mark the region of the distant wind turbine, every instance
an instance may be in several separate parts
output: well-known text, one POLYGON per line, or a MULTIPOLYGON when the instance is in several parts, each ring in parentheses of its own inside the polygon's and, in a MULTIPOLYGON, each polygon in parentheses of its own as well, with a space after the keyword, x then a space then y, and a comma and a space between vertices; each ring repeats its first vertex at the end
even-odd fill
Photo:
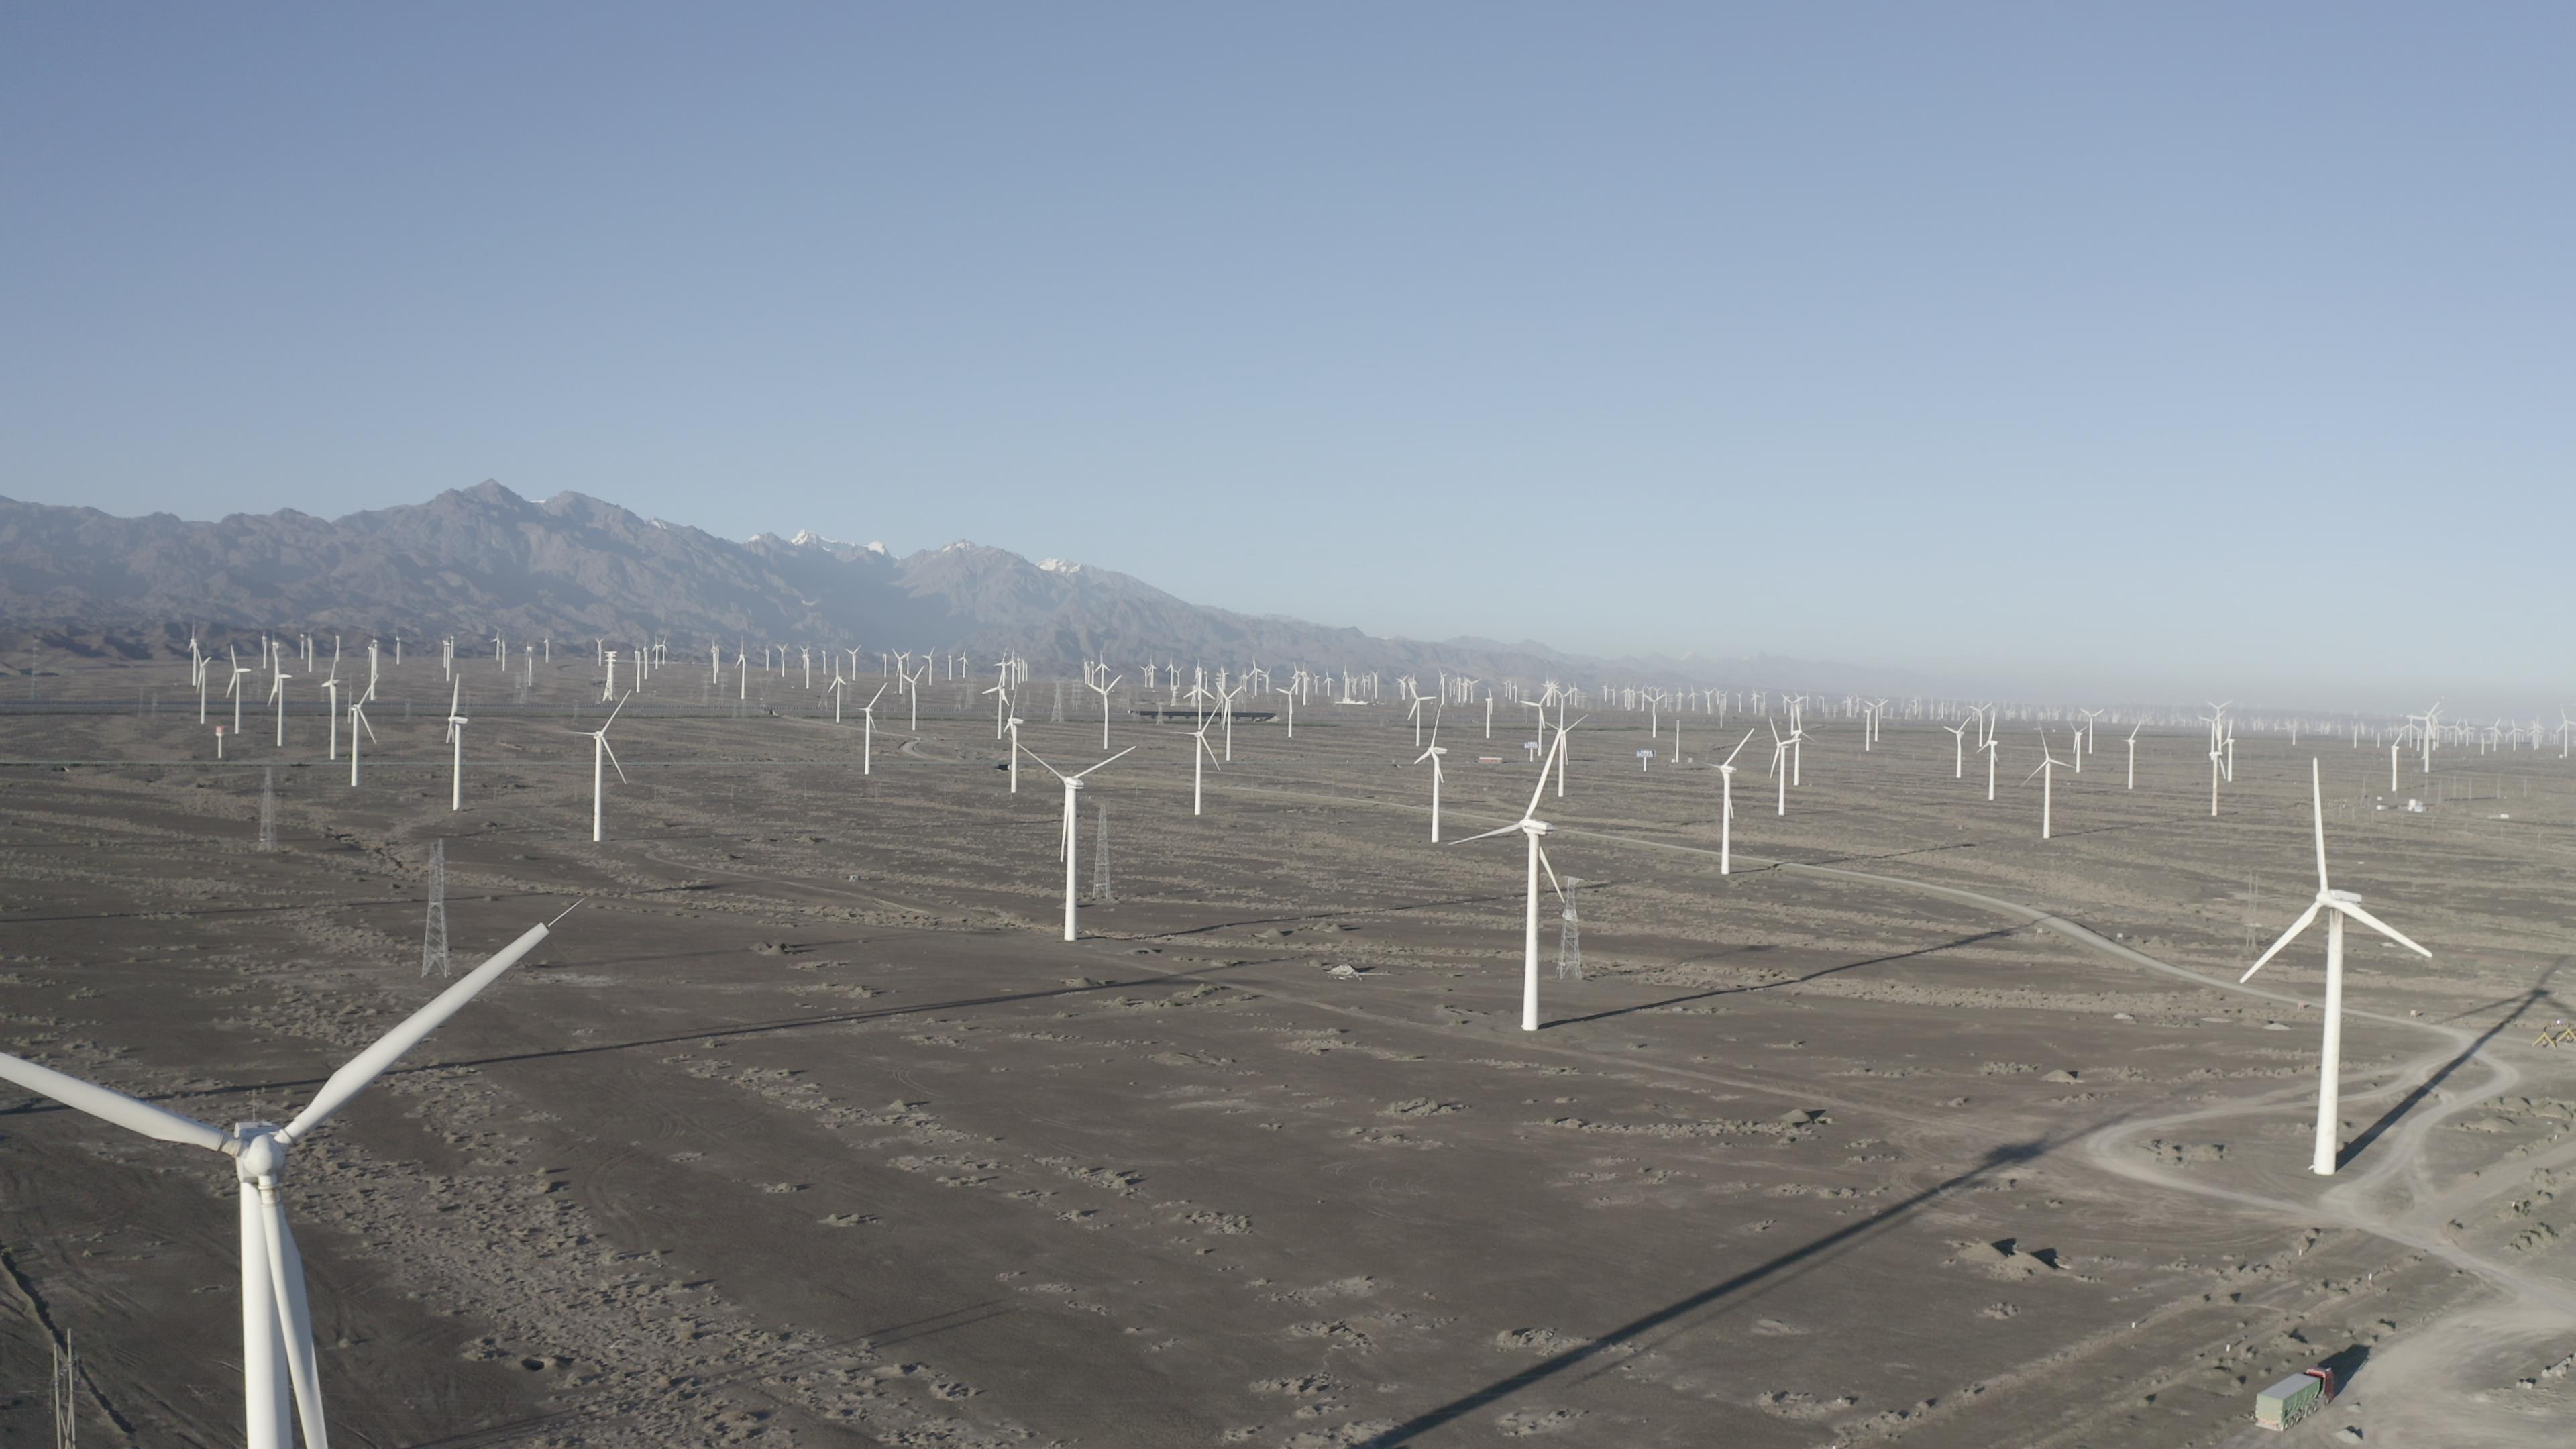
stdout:
POLYGON ((1061 852, 1065 869, 1064 940, 1071 942, 1079 940, 1077 909, 1078 797, 1085 777, 1137 748, 1131 746, 1071 776, 1066 775, 1032 752, 1031 756, 1064 784, 1064 808, 1061 837, 1061 852))
POLYGON ((605 769, 614 768, 622 783, 628 783, 607 740, 608 730, 623 707, 627 697, 621 697, 603 725, 597 731, 575 731, 594 740, 594 801, 593 842, 603 841, 605 769))
POLYGON ((1527 842, 1527 887, 1525 925, 1525 959, 1522 1030, 1535 1031, 1539 1026, 1538 982, 1539 978, 1539 880, 1542 870, 1562 898, 1563 891, 1544 852, 1540 841, 1553 827, 1534 816, 1535 808, 1546 788, 1549 767, 1554 764, 1557 752, 1563 750, 1568 730, 1560 728, 1554 739, 1548 760, 1542 761, 1538 781, 1522 818, 1508 825, 1454 842, 1462 844, 1517 831, 1525 835, 1527 842))

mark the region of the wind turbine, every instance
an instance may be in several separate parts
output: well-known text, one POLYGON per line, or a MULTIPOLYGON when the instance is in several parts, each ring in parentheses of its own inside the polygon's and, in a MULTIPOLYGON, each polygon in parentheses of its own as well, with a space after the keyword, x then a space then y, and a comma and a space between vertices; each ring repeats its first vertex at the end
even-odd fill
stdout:
MULTIPOLYGON (((1770 769, 1771 776, 1778 782, 1776 814, 1785 818, 1785 798, 1789 775, 1783 768, 1791 747, 1789 741, 1779 735, 1775 725, 1770 725, 1766 715, 1766 722, 1774 736, 1775 746, 1770 769)), ((1793 721, 1793 734, 1796 727, 1793 721)))
POLYGON ((418 1043, 512 967, 549 934, 550 923, 533 927, 350 1060, 331 1076, 301 1113, 283 1127, 264 1122, 239 1122, 229 1131, 2 1052, 0 1079, 152 1139, 205 1148, 232 1156, 237 1179, 245 1429, 250 1449, 289 1449, 289 1408, 307 1446, 324 1449, 328 1441, 316 1366, 305 1275, 279 1192, 294 1144, 311 1134, 418 1043))
POLYGON ((1734 813, 1732 803, 1732 776, 1735 771, 1734 760, 1751 739, 1754 731, 1748 729, 1744 737, 1718 768, 1721 774, 1722 800, 1720 858, 1721 876, 1731 874, 1731 823, 1734 813))
POLYGON ((1993 802, 1996 797, 1996 769, 1999 756, 1998 740, 1990 735, 1980 745, 1980 750, 1986 753, 1988 758, 1988 801, 1993 802))
MULTIPOLYGON (((286 699, 283 685, 294 676, 281 670, 272 674, 272 698, 276 705, 276 746, 283 748, 283 718, 286 699)), ((283 645, 279 650, 282 656, 283 645)))
POLYGON ((1111 763, 1138 747, 1131 746, 1071 776, 1065 775, 1032 751, 1031 756, 1063 783, 1065 791, 1061 839, 1061 852, 1065 867, 1065 896, 1064 939, 1070 943, 1079 939, 1077 912, 1078 795, 1084 777, 1111 763))
POLYGON ((604 785, 604 768, 615 768, 622 783, 628 783, 607 740, 607 733, 627 699, 621 696, 606 722, 596 731, 574 731, 594 739, 594 805, 593 838, 595 843, 603 841, 604 785))
POLYGON ((372 727, 363 713, 365 701, 362 697, 351 704, 348 711, 351 737, 350 786, 355 789, 360 783, 360 741, 362 732, 367 739, 374 739, 372 727))
POLYGON ((1015 714, 1006 718, 1006 728, 1009 736, 1010 750, 1009 767, 1010 793, 1016 794, 1019 780, 1019 757, 1021 753, 1020 728, 1024 721, 1015 714))
POLYGON ((452 812, 461 810, 462 761, 462 730, 469 720, 459 712, 461 697, 461 676, 453 684, 450 715, 446 719, 448 740, 452 747, 452 783, 451 806, 452 812))
POLYGON ((2312 1171, 2322 1176, 2335 1173, 2338 1145, 2338 1108, 2344 928, 2346 916, 2429 960, 2432 953, 2362 909, 2358 894, 2332 889, 2328 883, 2322 811, 2321 766, 2312 758, 2312 798, 2319 890, 2308 908, 2239 980, 2249 979, 2311 925, 2322 911, 2327 914, 2327 971, 2318 1113, 2312 1171))
MULTIPOLYGON (((2041 778, 2043 786, 2043 818, 2042 839, 2046 840, 2052 837, 2052 820, 2053 770, 2066 762, 2056 761, 2050 748, 2044 728, 2037 731, 2041 734, 2043 747, 2043 761, 2025 780, 2025 786, 2031 778, 2041 778)), ((2075 748, 2080 751, 2082 739, 2078 731, 2075 748)))
POLYGON ((1964 736, 1968 726, 1963 722, 1955 726, 1941 726, 1954 735, 1954 779, 1964 778, 1964 736))
POLYGON ((1436 706, 1431 731, 1431 744, 1411 763, 1418 764, 1428 761, 1431 766, 1431 840, 1436 843, 1440 842, 1440 796, 1444 774, 1441 761, 1446 752, 1444 748, 1437 745, 1437 733, 1440 707, 1436 706))
POLYGON ((327 695, 326 720, 328 727, 328 760, 337 762, 338 706, 337 691, 339 687, 335 668, 333 675, 320 683, 327 695))
POLYGON ((1525 923, 1525 961, 1522 1030, 1538 1030, 1539 932, 1539 879, 1542 869, 1561 898, 1563 893, 1541 846, 1541 838, 1551 830, 1549 823, 1536 819, 1533 811, 1546 788, 1548 769, 1564 746, 1567 730, 1561 727, 1552 742, 1549 759, 1543 761, 1537 785, 1521 820, 1453 843, 1466 843, 1519 830, 1527 839, 1527 889, 1525 923))
POLYGON ((863 748, 862 769, 863 777, 872 773, 873 708, 889 685, 881 683, 877 692, 863 708, 863 748))
POLYGON ((1102 749, 1108 749, 1109 740, 1110 693, 1123 678, 1121 674, 1109 678, 1106 684, 1098 682, 1096 678, 1087 682, 1089 687, 1101 695, 1102 701, 1102 749))
POLYGON ((2135 723, 2126 741, 2127 747, 2127 789, 2134 791, 2135 748, 2137 733, 2143 724, 2142 720, 2135 723))
POLYGON ((1214 720, 1204 718, 1193 734, 1195 742, 1193 749, 1193 816, 1202 815, 1204 769, 1207 764, 1217 763, 1215 749, 1207 741, 1207 731, 1214 720))

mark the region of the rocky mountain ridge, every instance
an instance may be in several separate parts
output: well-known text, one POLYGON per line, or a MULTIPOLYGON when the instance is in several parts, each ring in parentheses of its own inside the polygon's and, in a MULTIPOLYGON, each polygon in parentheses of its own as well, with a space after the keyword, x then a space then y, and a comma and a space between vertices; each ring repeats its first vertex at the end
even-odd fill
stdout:
POLYGON ((209 644, 281 630, 364 637, 667 638, 680 649, 790 642, 991 655, 1016 649, 1043 673, 1074 673, 1085 658, 1305 665, 1316 669, 1767 685, 1788 688, 1870 688, 1869 672, 1790 660, 1589 660, 1530 642, 1411 640, 1189 603, 1124 573, 1061 559, 1037 561, 965 540, 897 558, 881 543, 841 542, 811 531, 731 540, 572 492, 535 502, 489 480, 427 501, 327 520, 292 510, 194 523, 168 514, 123 519, 92 509, 0 499, 0 647, 138 659, 184 655, 191 627, 209 644))

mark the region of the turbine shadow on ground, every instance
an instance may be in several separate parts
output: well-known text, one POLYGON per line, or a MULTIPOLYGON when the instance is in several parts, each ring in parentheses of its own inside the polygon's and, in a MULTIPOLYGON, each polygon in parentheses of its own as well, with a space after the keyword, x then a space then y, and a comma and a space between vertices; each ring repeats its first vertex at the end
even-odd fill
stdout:
POLYGON ((2514 1007, 2426 1078, 2342 1149, 2335 1160, 2338 1170, 2351 1164, 2462 1065, 2476 1057, 2483 1047, 2509 1027, 2540 1000, 2549 995, 2545 984, 2558 968, 2558 963, 2553 963, 2543 970, 2533 986, 2514 1000, 2514 1007))
MULTIPOLYGON (((1152 977, 892 1007, 736 1024, 719 1024, 647 1038, 397 1066, 383 1073, 386 1078, 427 1072, 567 1058, 706 1040, 771 1034, 814 1027, 882 1020, 923 1013, 1054 999, 1110 990, 1185 983, 1227 970, 1272 963, 1245 961, 1214 964, 1152 977)), ((327 1080, 324 1076, 152 1094, 136 1094, 141 1101, 171 1102, 318 1086, 327 1080)), ((29 1116, 73 1109, 44 1098, 36 1098, 0 1111, 0 1117, 29 1116)))
MULTIPOLYGON (((1102 935, 1099 939, 1143 941, 1177 939, 1229 929, 1388 915, 1456 906, 1483 905, 1523 900, 1519 891, 1462 896, 1361 909, 1334 911, 1319 911, 1227 921, 1128 936, 1102 935)), ((1628 882, 1614 880, 1597 882, 1587 879, 1582 884, 1595 891, 1612 889, 1628 882)))
POLYGON ((1974 1166, 1882 1208, 1860 1220, 1643 1315, 1532 1366, 1423 1413, 1358 1443, 1357 1449, 1393 1449, 1487 1407, 1515 1393, 1566 1372, 1708 1308, 1741 1291, 1761 1285, 1787 1271, 1813 1266, 1825 1256, 1843 1250, 1923 1205, 2002 1168, 2035 1160, 2078 1133, 2051 1140, 2037 1139, 1994 1147, 1974 1166))
POLYGON ((1581 1024, 1718 997, 1763 991, 1801 984, 1852 970, 1926 956, 1972 944, 2011 937, 2026 928, 2015 927, 1982 932, 1914 950, 1850 962, 1813 971, 1805 975, 1763 983, 1713 988, 1670 998, 1546 1022, 1545 1029, 1581 1024))

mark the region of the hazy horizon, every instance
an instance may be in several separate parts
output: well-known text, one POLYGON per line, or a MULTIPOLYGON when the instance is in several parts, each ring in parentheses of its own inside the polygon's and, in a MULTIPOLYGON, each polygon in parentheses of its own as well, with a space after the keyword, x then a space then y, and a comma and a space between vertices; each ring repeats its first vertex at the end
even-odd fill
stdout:
POLYGON ((2569 555, 2569 248, 2567 12, 2309 5, 2097 14, 1987 5, 1931 13, 1435 6, 1261 14, 1155 7, 975 13, 787 8, 204 14, 109 6, 0 16, 14 307, 3 494, 134 513, 361 512, 493 478, 534 499, 569 489, 730 538, 803 528, 905 552, 959 538, 1126 572, 1192 602, 1422 639, 1532 639, 1573 654, 1781 656, 2130 699, 2273 696, 2285 708, 2541 710, 2576 704, 2576 661, 2549 641, 2569 555))

